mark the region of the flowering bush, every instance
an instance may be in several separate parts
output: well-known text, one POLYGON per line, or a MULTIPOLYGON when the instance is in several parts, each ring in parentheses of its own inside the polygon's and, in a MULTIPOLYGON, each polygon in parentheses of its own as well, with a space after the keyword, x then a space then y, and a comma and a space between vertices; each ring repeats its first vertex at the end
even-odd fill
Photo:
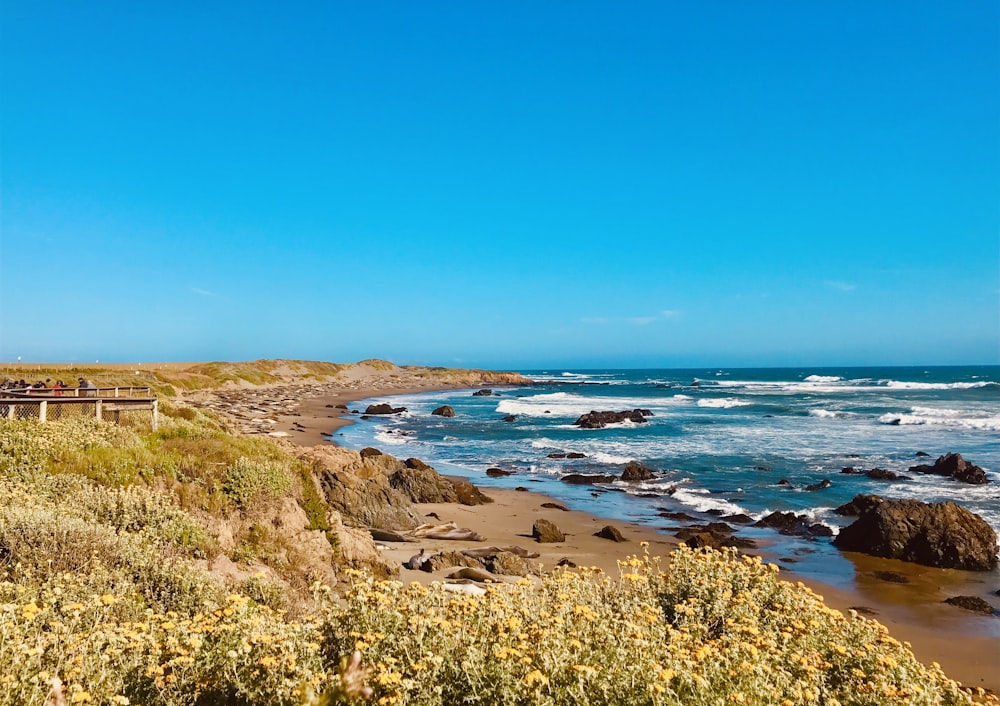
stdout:
POLYGON ((342 605, 332 607, 324 628, 326 655, 331 659, 357 648, 373 669, 372 682, 377 704, 726 704, 935 704, 970 704, 970 698, 935 665, 923 666, 878 623, 829 609, 808 588, 777 580, 777 568, 733 553, 681 549, 672 556, 670 573, 660 571, 657 561, 647 556, 624 562, 619 581, 590 571, 558 571, 545 577, 538 588, 528 580, 490 588, 484 596, 457 595, 442 588, 360 578, 342 605))

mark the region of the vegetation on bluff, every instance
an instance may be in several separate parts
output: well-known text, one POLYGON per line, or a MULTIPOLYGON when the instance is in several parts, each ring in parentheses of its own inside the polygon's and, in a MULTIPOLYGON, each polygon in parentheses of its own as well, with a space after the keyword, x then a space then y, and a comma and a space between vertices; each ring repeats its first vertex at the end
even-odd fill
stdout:
POLYGON ((165 403, 161 431, 148 434, 81 417, 50 423, 0 421, 0 706, 45 703, 57 678, 68 704, 341 704, 361 698, 366 683, 376 704, 943 704, 970 703, 970 698, 935 665, 923 666, 877 622, 831 610, 807 588, 779 580, 777 568, 728 552, 681 550, 672 556, 668 573, 649 555, 624 562, 617 579, 591 571, 557 571, 539 580, 493 586, 482 596, 456 594, 441 587, 374 580, 367 573, 339 570, 340 584, 332 587, 305 573, 268 518, 287 501, 306 508, 313 527, 321 530, 327 512, 305 465, 267 440, 230 436, 220 421, 190 408, 165 403), (208 560, 225 554, 240 563, 243 572, 225 577, 207 571, 208 560), (357 649, 362 665, 343 663, 357 649))

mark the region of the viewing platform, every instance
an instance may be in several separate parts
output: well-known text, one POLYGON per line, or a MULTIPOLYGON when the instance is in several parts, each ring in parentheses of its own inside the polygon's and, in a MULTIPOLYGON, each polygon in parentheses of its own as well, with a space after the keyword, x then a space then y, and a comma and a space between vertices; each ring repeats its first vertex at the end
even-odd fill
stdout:
POLYGON ((0 419, 14 420, 25 419, 36 419, 43 423, 75 416, 94 416, 98 419, 129 425, 144 422, 148 419, 153 431, 158 430, 158 401, 149 387, 87 387, 67 388, 24 388, 0 390, 0 419))

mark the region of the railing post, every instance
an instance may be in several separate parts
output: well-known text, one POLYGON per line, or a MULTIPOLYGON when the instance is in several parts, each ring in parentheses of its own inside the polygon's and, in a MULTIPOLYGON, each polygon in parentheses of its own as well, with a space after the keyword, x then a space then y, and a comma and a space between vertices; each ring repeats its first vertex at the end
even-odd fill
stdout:
POLYGON ((40 423, 45 423, 47 414, 47 401, 42 399, 39 403, 39 419, 40 423))
POLYGON ((6 419, 15 419, 16 415, 15 414, 16 404, 12 403, 8 406, 6 413, 6 419))
POLYGON ((103 414, 102 405, 102 401, 99 397, 96 401, 96 417, 98 420, 102 420, 102 412, 103 414))
POLYGON ((117 387, 115 387, 115 393, 114 395, 116 398, 119 397, 119 388, 117 387))
POLYGON ((153 403, 152 414, 152 431, 154 432, 158 431, 158 400, 153 399, 153 403))

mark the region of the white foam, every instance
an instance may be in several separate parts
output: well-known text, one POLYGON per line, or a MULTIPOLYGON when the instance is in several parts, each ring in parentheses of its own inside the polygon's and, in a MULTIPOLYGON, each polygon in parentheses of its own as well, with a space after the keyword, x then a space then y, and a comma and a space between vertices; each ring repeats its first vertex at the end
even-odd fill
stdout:
POLYGON ((839 376, 810 375, 804 378, 804 382, 819 383, 832 383, 841 381, 843 378, 839 376))
POLYGON ((989 381, 975 382, 935 383, 910 382, 890 380, 885 380, 885 386, 891 389, 922 390, 942 390, 957 389, 955 390, 981 388, 991 386, 998 386, 998 383, 989 381))
POLYGON ((735 398, 711 398, 698 400, 697 406, 705 408, 719 408, 726 409, 752 405, 752 403, 748 401, 735 398))
POLYGON ((375 440, 383 444, 392 445, 405 445, 413 440, 403 435, 391 433, 386 430, 380 430, 374 435, 375 440))
POLYGON ((721 498, 712 497, 707 489, 677 487, 671 496, 675 500, 694 509, 699 512, 707 512, 711 510, 720 510, 728 514, 737 514, 746 513, 745 509, 736 504, 721 498))
POLYGON ((809 415, 815 417, 824 419, 845 418, 857 415, 849 412, 823 409, 809 409, 809 415))
POLYGON ((665 409, 683 404, 686 400, 672 397, 650 398, 643 397, 639 398, 581 395, 563 392, 557 392, 502 400, 497 406, 495 411, 500 414, 510 414, 534 417, 576 417, 594 411, 620 411, 640 408, 665 409))
POLYGON ((628 463, 635 460, 633 457, 623 456, 598 451, 600 452, 596 452, 587 454, 588 458, 592 459, 598 463, 616 465, 628 463))
POLYGON ((911 414, 887 413, 879 417, 878 421, 884 424, 907 426, 913 425, 963 429, 979 431, 1000 431, 1000 416, 988 416, 984 415, 970 416, 960 416, 964 413, 953 410, 937 410, 926 408, 914 407, 911 414))

